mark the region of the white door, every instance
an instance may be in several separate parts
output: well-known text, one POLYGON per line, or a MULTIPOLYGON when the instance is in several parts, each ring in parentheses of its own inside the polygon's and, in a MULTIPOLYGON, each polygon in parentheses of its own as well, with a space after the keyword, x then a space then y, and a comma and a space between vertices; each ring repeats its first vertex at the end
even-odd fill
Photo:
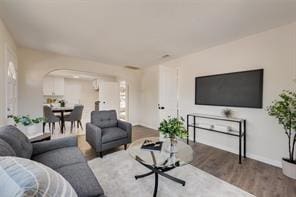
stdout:
POLYGON ((17 60, 15 54, 8 48, 6 48, 6 71, 7 69, 6 76, 6 114, 7 116, 12 115, 17 115, 17 60))
POLYGON ((99 83, 99 99, 100 103, 99 110, 116 110, 117 114, 119 114, 120 104, 120 86, 119 82, 105 82, 103 81, 99 83))
POLYGON ((160 66, 159 69, 159 102, 158 106, 159 112, 159 121, 163 121, 161 120, 166 119, 170 116, 171 117, 177 117, 178 107, 178 98, 177 94, 178 90, 178 73, 177 68, 175 68, 160 66))

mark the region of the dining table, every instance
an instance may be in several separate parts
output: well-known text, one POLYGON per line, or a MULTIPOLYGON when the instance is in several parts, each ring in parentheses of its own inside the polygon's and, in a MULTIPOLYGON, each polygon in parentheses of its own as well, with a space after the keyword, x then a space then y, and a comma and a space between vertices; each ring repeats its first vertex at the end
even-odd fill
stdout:
POLYGON ((63 135, 65 128, 65 123, 64 116, 65 118, 65 113, 71 113, 73 111, 74 107, 67 106, 63 107, 57 106, 55 106, 51 108, 53 113, 56 113, 54 114, 58 113, 60 114, 61 124, 60 129, 60 131, 63 135))

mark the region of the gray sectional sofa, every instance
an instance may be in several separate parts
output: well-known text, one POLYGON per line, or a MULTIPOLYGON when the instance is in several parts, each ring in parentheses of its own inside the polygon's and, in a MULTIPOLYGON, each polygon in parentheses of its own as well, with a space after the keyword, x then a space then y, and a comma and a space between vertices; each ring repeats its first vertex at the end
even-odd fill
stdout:
POLYGON ((72 186, 78 195, 83 197, 86 196, 96 196, 103 197, 105 193, 94 175, 92 171, 89 167, 85 159, 80 151, 77 146, 77 137, 68 137, 47 141, 35 143, 30 143, 29 139, 20 131, 16 127, 12 126, 5 126, 0 128, 0 156, 13 156, 20 157, 33 160, 41 163, 51 168, 61 174, 72 186))

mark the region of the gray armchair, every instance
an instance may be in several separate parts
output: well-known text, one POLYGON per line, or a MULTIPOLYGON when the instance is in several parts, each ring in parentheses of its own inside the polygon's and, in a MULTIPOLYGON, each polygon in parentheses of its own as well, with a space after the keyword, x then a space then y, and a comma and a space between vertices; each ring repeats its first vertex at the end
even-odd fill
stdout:
POLYGON ((103 151, 116 147, 123 145, 126 150, 127 144, 131 143, 132 131, 132 126, 130 123, 122 121, 117 119, 117 115, 115 110, 111 110, 109 111, 93 111, 91 114, 91 123, 86 123, 86 140, 96 152, 101 157, 103 157, 103 151))

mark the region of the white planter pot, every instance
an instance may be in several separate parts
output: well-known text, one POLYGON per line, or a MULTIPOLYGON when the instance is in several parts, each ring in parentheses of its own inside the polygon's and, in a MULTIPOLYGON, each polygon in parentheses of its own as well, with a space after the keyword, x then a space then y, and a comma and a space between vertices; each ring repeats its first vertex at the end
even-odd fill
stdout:
POLYGON ((22 131, 27 137, 30 137, 28 138, 34 137, 42 132, 42 124, 33 124, 35 125, 27 126, 21 125, 17 125, 18 129, 22 131))
POLYGON ((296 179, 296 164, 294 164, 284 160, 283 158, 282 161, 282 168, 283 174, 293 179, 296 179))

